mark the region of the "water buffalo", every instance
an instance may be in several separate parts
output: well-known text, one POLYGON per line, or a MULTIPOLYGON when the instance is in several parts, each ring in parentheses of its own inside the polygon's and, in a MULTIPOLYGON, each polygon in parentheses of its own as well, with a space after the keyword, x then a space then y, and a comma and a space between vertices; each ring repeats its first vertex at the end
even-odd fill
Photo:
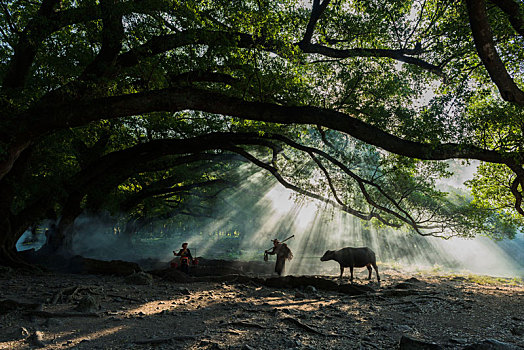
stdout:
POLYGON ((380 282, 380 278, 376 262, 375 253, 367 247, 353 248, 355 247, 346 247, 341 249, 333 251, 331 250, 326 251, 320 260, 323 261, 336 260, 340 265, 340 279, 342 277, 345 267, 349 267, 351 275, 350 280, 352 283, 353 279, 353 267, 367 267, 369 274, 368 279, 371 279, 372 271, 372 265, 375 270, 378 282, 380 282))

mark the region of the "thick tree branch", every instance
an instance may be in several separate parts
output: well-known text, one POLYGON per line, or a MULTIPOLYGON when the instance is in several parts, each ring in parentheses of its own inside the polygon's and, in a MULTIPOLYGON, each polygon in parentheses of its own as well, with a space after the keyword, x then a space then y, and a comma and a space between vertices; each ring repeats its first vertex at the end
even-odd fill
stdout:
POLYGON ((176 48, 188 45, 230 46, 234 46, 242 48, 249 48, 257 45, 265 45, 269 51, 277 50, 278 45, 274 43, 268 42, 262 38, 243 33, 237 32, 222 31, 201 29, 189 29, 177 33, 158 36, 153 37, 145 43, 122 54, 118 58, 117 63, 122 67, 130 67, 139 64, 141 60, 163 53, 170 51, 176 48))
POLYGON ((218 185, 231 185, 231 182, 220 179, 214 179, 216 180, 211 180, 176 186, 165 187, 165 180, 147 187, 126 199, 121 205, 120 208, 125 212, 129 211, 145 199, 161 195, 168 195, 170 196, 179 193, 183 193, 193 189, 210 187, 218 185))
POLYGON ((80 78, 82 80, 92 80, 101 77, 115 65, 117 57, 122 47, 122 42, 124 35, 124 29, 122 21, 122 15, 114 11, 114 5, 118 3, 118 0, 101 0, 102 20, 103 25, 102 34, 102 45, 98 54, 92 62, 85 69, 80 78))
MULTIPOLYGON (((118 59, 118 64, 123 67, 130 67, 138 64, 141 60, 187 45, 198 45, 203 44, 213 46, 235 46, 241 48, 249 48, 258 45, 261 49, 278 54, 284 43, 269 41, 262 37, 256 37, 245 33, 210 30, 192 29, 173 34, 169 34, 152 38, 147 42, 120 55, 118 59)), ((386 57, 410 64, 416 65, 439 76, 444 77, 441 68, 409 55, 419 54, 421 50, 413 49, 402 49, 398 50, 380 49, 370 49, 360 48, 341 50, 331 48, 321 45, 302 41, 297 44, 304 53, 310 53, 321 54, 327 57, 338 58, 365 57, 386 57)))
POLYGON ((414 49, 400 49, 396 50, 390 49, 368 49, 364 48, 344 49, 335 49, 318 44, 306 43, 302 42, 298 44, 302 51, 306 53, 311 53, 320 54, 327 57, 335 58, 366 57, 379 57, 390 58, 402 62, 415 65, 440 77, 445 78, 445 75, 440 66, 436 66, 418 58, 413 57, 408 55, 418 54, 420 50, 414 49))
POLYGON ((283 106, 271 103, 245 101, 239 98, 191 87, 183 88, 171 88, 140 93, 89 100, 72 104, 43 106, 29 112, 25 117, 26 123, 21 122, 21 130, 32 130, 24 136, 34 138, 46 133, 68 127, 84 125, 92 121, 130 116, 159 111, 175 112, 185 110, 194 110, 225 115, 245 119, 285 124, 302 124, 319 125, 343 132, 357 139, 399 155, 427 160, 466 159, 476 159, 494 163, 522 162, 522 156, 518 153, 503 153, 487 150, 472 145, 454 144, 456 143, 432 144, 405 140, 362 121, 347 114, 328 109, 310 106, 283 106))
POLYGON ((303 38, 301 42, 306 44, 311 42, 312 37, 314 33, 315 27, 318 21, 330 2, 330 0, 323 0, 322 3, 318 0, 313 0, 311 15, 303 38))
MULTIPOLYGON (((237 160, 237 158, 224 155, 213 156, 208 154, 200 154, 199 152, 219 149, 223 149, 232 144, 258 144, 253 134, 214 133, 187 139, 170 139, 156 140, 146 143, 137 145, 123 150, 110 153, 91 163, 88 167, 77 174, 70 182, 73 188, 85 189, 91 187, 100 187, 105 180, 111 187, 120 183, 136 172, 150 171, 149 164, 153 163, 162 157, 169 155, 184 155, 160 164, 171 167, 203 161, 224 161, 237 160)), ((157 165, 156 170, 160 170, 157 165)))
MULTIPOLYGON (((79 23, 83 23, 103 18, 103 12, 100 5, 84 7, 74 8, 61 11, 54 11, 60 0, 45 0, 42 5, 36 16, 29 21, 24 29, 20 34, 19 39, 14 48, 14 54, 10 59, 7 71, 2 83, 1 91, 5 93, 20 89, 24 87, 32 64, 35 58, 37 51, 43 40, 62 28, 79 23)), ((132 1, 120 2, 110 7, 111 15, 117 17, 132 13, 149 13, 161 10, 169 11, 172 7, 169 1, 159 0, 141 0, 139 1, 132 1)))
POLYGON ((489 0, 494 4, 507 15, 510 23, 518 34, 524 38, 524 20, 523 16, 524 14, 522 7, 518 2, 511 0, 489 0))
POLYGON ((490 25, 488 21, 485 4, 484 0, 466 0, 471 29, 477 52, 492 81, 496 84, 503 99, 516 104, 520 106, 524 106, 524 93, 516 84, 507 71, 496 49, 490 25))
POLYGON ((28 206, 12 218, 17 222, 22 222, 28 218, 35 218, 44 213, 48 207, 60 201, 65 209, 63 215, 68 218, 64 221, 64 226, 71 224, 76 216, 81 213, 80 203, 86 195, 94 191, 109 191, 129 177, 138 172, 156 171, 163 170, 181 165, 204 161, 240 161, 239 156, 232 154, 209 154, 201 153, 185 155, 172 159, 161 160, 163 156, 196 152, 200 150, 214 149, 227 146, 236 141, 252 143, 254 134, 244 134, 236 136, 232 134, 212 134, 187 140, 161 140, 139 145, 123 150, 110 153, 89 164, 70 179, 64 188, 67 192, 67 198, 57 198, 57 194, 50 188, 35 199, 33 204, 28 206))
POLYGON ((12 89, 17 89, 23 87, 28 77, 30 68, 36 55, 37 49, 42 38, 42 32, 48 32, 46 27, 50 25, 47 22, 50 17, 61 0, 44 0, 41 5, 34 19, 29 22, 24 30, 19 34, 19 39, 14 48, 14 54, 11 60, 2 84, 2 91, 6 92, 12 89))

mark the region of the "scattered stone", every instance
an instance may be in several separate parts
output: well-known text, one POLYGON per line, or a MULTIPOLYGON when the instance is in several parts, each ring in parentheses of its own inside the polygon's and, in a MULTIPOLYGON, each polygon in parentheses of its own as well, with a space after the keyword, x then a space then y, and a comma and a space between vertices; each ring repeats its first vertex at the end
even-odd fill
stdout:
POLYGON ((503 342, 493 339, 487 339, 479 343, 472 344, 462 349, 465 350, 517 350, 520 348, 516 346, 515 345, 503 342))
POLYGON ((294 294, 295 299, 304 299, 306 297, 305 294, 299 291, 295 292, 295 296, 294 294))
POLYGON ((467 344, 468 341, 466 339, 460 338, 450 338, 449 341, 449 343, 454 344, 460 344, 464 345, 467 344))
POLYGON ((153 281, 153 276, 150 274, 143 272, 139 272, 128 276, 125 278, 125 282, 129 284, 138 285, 152 285, 153 281))
POLYGON ((27 338, 27 342, 36 347, 43 348, 41 347, 46 347, 46 345, 43 341, 43 333, 40 331, 35 331, 32 335, 27 338))
POLYGON ((183 295, 190 295, 192 294, 190 290, 188 288, 184 287, 180 287, 174 290, 178 291, 177 292, 183 295))
POLYGON ((24 327, 13 327, 15 328, 8 332, 8 334, 4 340, 3 337, 0 341, 20 340, 28 338, 30 335, 29 331, 24 327))
POLYGON ((79 301, 77 306, 76 306, 75 310, 81 312, 95 312, 99 310, 101 308, 99 298, 96 297, 91 295, 86 295, 88 296, 85 296, 79 301))
POLYGON ((399 350, 442 350, 443 347, 435 343, 422 340, 409 335, 403 335, 400 340, 399 346, 399 350))
POLYGON ((313 286, 311 285, 309 285, 305 287, 305 292, 310 293, 317 293, 317 289, 313 286))

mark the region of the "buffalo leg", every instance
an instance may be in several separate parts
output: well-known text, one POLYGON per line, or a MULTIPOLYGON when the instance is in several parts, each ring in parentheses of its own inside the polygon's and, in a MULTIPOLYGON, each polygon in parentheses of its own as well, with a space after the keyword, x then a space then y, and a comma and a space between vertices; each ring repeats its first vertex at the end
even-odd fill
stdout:
MULTIPOLYGON (((380 282, 380 278, 377 265, 375 264, 377 263, 372 263, 373 267, 375 270, 377 277, 377 281, 380 282)), ((371 273, 370 271, 370 275, 371 277, 371 273)))
POLYGON ((350 266, 350 281, 352 284, 353 280, 353 266, 350 266))
POLYGON ((366 266, 369 272, 368 280, 371 280, 372 273, 372 269, 371 264, 367 264, 366 266))
POLYGON ((340 266, 340 277, 338 278, 342 279, 343 274, 344 270, 344 268, 341 264, 340 266))

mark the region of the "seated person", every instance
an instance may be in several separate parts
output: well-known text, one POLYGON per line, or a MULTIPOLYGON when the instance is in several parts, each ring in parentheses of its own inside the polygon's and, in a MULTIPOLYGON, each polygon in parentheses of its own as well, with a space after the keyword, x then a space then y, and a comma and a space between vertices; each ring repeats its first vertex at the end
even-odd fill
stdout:
POLYGON ((192 260, 193 262, 193 258, 190 251, 188 247, 188 243, 184 243, 183 242, 182 247, 178 253, 177 254, 174 250, 173 252, 175 256, 180 256, 180 268, 183 272, 188 273, 189 273, 189 265, 192 260))

